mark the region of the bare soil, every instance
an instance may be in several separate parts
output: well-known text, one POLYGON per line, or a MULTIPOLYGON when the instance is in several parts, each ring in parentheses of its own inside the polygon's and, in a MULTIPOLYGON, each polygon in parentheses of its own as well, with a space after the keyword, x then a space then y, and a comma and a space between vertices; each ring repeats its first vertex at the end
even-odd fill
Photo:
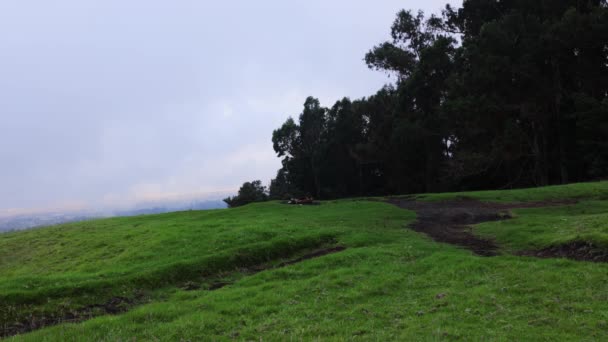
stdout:
POLYGON ((484 222, 510 219, 512 216, 509 210, 519 208, 530 208, 573 204, 577 202, 572 200, 517 203, 500 203, 482 202, 464 197, 456 200, 432 202, 416 201, 410 198, 392 198, 387 201, 401 208, 415 211, 418 219, 410 225, 411 229, 418 232, 425 233, 436 241, 456 245, 468 249, 481 256, 496 256, 498 248, 495 242, 475 236, 472 232, 472 225, 484 222))
POLYGON ((529 256, 543 258, 566 258, 579 261, 602 262, 608 262, 608 250, 598 247, 591 243, 583 241, 576 241, 565 244, 551 247, 535 251, 525 251, 518 253, 518 255, 525 256, 529 256))

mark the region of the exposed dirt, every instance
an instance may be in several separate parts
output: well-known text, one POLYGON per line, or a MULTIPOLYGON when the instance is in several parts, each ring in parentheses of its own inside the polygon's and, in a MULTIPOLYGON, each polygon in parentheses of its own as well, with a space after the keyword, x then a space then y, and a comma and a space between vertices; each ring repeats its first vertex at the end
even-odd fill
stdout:
POLYGON ((330 248, 322 249, 306 254, 296 259, 284 262, 276 266, 275 268, 283 267, 301 262, 307 260, 320 257, 325 255, 337 253, 345 250, 347 247, 340 246, 336 246, 330 248))
POLYGON ((426 234, 436 241, 460 246, 471 250, 476 254, 482 256, 493 256, 497 254, 498 246, 492 241, 475 236, 472 232, 472 225, 484 222, 511 219, 510 209, 543 207, 573 204, 577 202, 572 200, 517 203, 496 203, 482 202, 468 198, 461 198, 457 200, 431 202, 416 201, 410 198, 392 198, 387 201, 401 208, 415 211, 418 219, 409 226, 414 230, 426 234))
POLYGON ((64 323, 76 323, 84 321, 100 315, 108 314, 113 315, 125 312, 135 305, 143 302, 143 295, 138 295, 134 298, 114 297, 102 304, 96 304, 90 305, 58 315, 40 316, 36 316, 32 315, 30 319, 2 326, 0 333, 0 338, 3 338, 32 331, 46 327, 64 323))
MULTIPOLYGON (((102 315, 113 315, 123 313, 135 306, 146 302, 142 294, 138 294, 135 298, 118 297, 114 297, 102 304, 94 304, 54 316, 36 316, 32 315, 28 320, 0 326, 0 338, 4 338, 59 324, 68 323, 78 323, 102 315)), ((343 251, 347 248, 340 246, 335 246, 314 251, 295 259, 286 261, 276 265, 257 265, 239 270, 245 273, 249 276, 266 270, 284 267, 315 258, 343 251)), ((217 290, 232 284, 231 282, 220 281, 210 284, 207 290, 212 291, 217 290)), ((198 290, 201 288, 200 284, 192 281, 187 281, 181 288, 187 291, 198 290)))
POLYGON ((211 285, 208 290, 212 291, 220 289, 224 287, 233 284, 229 282, 216 282, 211 285))
POLYGON ((566 258, 579 261, 602 262, 608 262, 608 250, 596 246, 591 243, 583 241, 576 241, 569 243, 551 247, 536 251, 525 251, 518 253, 518 255, 525 256, 529 256, 543 258, 566 258))

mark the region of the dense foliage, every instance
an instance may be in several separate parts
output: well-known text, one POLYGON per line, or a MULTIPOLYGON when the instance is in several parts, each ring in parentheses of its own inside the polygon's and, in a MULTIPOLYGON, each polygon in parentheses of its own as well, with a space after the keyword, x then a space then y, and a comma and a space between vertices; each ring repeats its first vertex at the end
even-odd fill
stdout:
POLYGON ((268 198, 266 187, 262 185, 261 180, 257 180, 250 182, 245 182, 238 191, 238 195, 226 198, 223 200, 230 208, 242 206, 250 203, 257 202, 262 202, 267 200, 268 198))
POLYGON ((270 187, 270 197, 279 198, 309 194, 322 198, 377 194, 435 192, 439 191, 539 186, 602 178, 608 174, 608 8, 605 0, 466 0, 458 10, 447 5, 440 16, 425 17, 422 12, 400 11, 392 26, 390 41, 375 46, 365 57, 368 67, 395 75, 396 82, 381 89, 374 95, 353 101, 345 97, 330 108, 323 108, 317 99, 309 96, 297 121, 290 118, 272 134, 274 148, 284 163, 270 187))

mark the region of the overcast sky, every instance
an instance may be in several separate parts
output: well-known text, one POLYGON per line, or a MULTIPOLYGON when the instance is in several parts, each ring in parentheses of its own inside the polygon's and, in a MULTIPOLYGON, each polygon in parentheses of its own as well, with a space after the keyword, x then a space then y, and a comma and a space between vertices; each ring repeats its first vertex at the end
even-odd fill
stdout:
POLYGON ((371 46, 389 38, 389 28, 398 9, 407 8, 438 12, 448 0, 384 0, 380 1, 324 0, 289 1, 115 0, 5 0, 0 2, 0 214, 55 208, 108 207, 167 197, 219 197, 247 180, 260 179, 267 184, 281 164, 272 151, 271 133, 289 117, 298 115, 306 97, 313 94, 327 107, 343 96, 354 98, 370 95, 390 80, 384 74, 367 69, 362 59, 371 46))

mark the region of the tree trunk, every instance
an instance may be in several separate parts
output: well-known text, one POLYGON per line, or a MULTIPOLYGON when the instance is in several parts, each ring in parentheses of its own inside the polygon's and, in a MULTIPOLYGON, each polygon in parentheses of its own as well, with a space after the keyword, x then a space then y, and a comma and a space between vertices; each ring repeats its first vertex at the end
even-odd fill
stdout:
POLYGON ((434 192, 437 190, 436 187, 437 179, 436 175, 437 171, 437 159, 435 146, 433 137, 426 139, 425 144, 426 155, 425 176, 425 193, 434 192))
POLYGON ((563 132, 563 125, 561 111, 562 99, 562 95, 561 72, 558 60, 554 57, 552 60, 553 73, 554 93, 554 116, 556 120, 557 133, 558 155, 559 155, 558 160, 560 172, 560 180, 561 184, 566 184, 568 181, 568 169, 567 169, 565 148, 566 144, 563 132))
POLYGON ((534 127, 533 153, 534 157, 535 169, 535 181, 537 186, 544 186, 548 185, 548 180, 546 162, 546 138, 542 126, 538 125, 538 127, 534 127))
POLYGON ((314 186, 316 194, 315 195, 317 199, 320 199, 321 187, 320 182, 318 169, 317 169, 314 157, 311 157, 311 170, 312 168, 314 186))

